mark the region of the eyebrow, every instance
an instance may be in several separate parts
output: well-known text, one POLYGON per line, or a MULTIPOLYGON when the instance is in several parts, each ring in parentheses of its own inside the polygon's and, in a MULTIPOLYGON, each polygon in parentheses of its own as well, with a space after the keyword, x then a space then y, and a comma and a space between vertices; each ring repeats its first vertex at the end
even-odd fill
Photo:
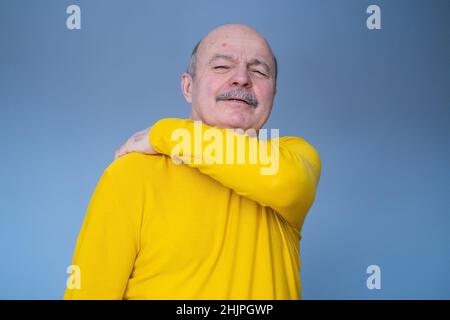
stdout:
POLYGON ((211 64, 216 60, 222 59, 227 60, 231 62, 235 62, 236 61, 232 56, 228 55, 220 54, 216 54, 209 60, 209 64, 211 64))
MULTIPOLYGON (((269 65, 265 62, 259 59, 255 58, 248 63, 249 66, 255 66, 259 65, 263 67, 266 71, 267 73, 271 74, 271 69, 269 65)), ((220 54, 216 54, 209 60, 209 64, 211 64, 217 60, 222 59, 235 63, 236 61, 237 60, 233 57, 229 55, 220 54)))

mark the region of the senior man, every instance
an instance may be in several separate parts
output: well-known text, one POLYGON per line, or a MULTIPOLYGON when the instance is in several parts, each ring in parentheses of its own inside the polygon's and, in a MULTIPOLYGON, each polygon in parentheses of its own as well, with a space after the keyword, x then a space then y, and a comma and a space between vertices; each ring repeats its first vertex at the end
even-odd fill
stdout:
POLYGON ((276 90, 277 62, 267 41, 256 31, 245 25, 232 24, 218 27, 201 40, 194 49, 188 71, 182 75, 181 86, 183 95, 192 106, 191 119, 168 118, 157 121, 153 126, 134 135, 116 152, 115 159, 103 173, 93 195, 78 239, 73 261, 80 271, 80 288, 66 288, 65 299, 301 299, 299 240, 304 219, 314 200, 321 171, 321 163, 317 151, 304 139, 297 137, 281 137, 276 143, 270 138, 253 150, 264 148, 271 155, 276 154, 277 167, 274 172, 263 174, 261 170, 264 164, 259 161, 249 162, 252 142, 259 140, 251 130, 259 132, 270 115, 276 90), (220 143, 213 153, 207 153, 208 143, 196 147, 189 143, 174 157, 173 150, 177 145, 177 129, 192 136, 200 134, 203 141, 231 132, 231 138, 244 138, 244 149, 232 146, 231 160, 236 160, 241 152, 250 152, 238 161, 224 162, 217 161, 217 154, 228 155, 227 147, 232 142, 230 138, 217 139, 220 143), (207 138, 203 134, 210 129, 216 129, 215 133, 207 138))

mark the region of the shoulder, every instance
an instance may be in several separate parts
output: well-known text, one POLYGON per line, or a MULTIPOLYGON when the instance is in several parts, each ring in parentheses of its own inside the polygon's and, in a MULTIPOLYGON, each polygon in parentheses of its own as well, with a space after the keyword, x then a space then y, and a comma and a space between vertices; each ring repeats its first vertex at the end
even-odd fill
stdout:
POLYGON ((161 167, 166 161, 163 156, 142 154, 133 152, 116 159, 107 166, 98 182, 95 192, 98 196, 94 197, 94 201, 98 202, 113 203, 117 206, 118 210, 127 216, 136 218, 137 220, 141 219, 141 214, 147 198, 153 195, 158 189, 158 184, 162 181, 167 180, 167 170, 161 167))
POLYGON ((135 152, 131 152, 114 160, 105 170, 105 174, 106 172, 116 184, 121 184, 125 182, 139 183, 142 182, 147 181, 148 177, 156 177, 165 171, 160 169, 164 164, 165 161, 164 156, 158 155, 149 155, 135 152))

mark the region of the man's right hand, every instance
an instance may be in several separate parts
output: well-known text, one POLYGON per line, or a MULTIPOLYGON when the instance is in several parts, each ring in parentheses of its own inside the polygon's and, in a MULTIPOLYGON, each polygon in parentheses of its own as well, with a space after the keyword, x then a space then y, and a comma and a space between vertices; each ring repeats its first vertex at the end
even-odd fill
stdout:
POLYGON ((122 156, 130 152, 138 152, 146 154, 159 154, 153 148, 150 143, 149 138, 149 134, 151 127, 148 127, 147 129, 137 132, 130 137, 123 145, 116 150, 114 160, 121 156, 122 156))

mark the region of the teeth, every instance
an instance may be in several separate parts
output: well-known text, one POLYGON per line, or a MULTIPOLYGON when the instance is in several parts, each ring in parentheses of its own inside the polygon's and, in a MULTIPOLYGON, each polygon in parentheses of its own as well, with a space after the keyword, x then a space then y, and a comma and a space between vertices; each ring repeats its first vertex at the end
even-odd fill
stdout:
POLYGON ((243 100, 231 98, 231 99, 228 100, 232 100, 247 103, 245 104, 249 104, 244 100, 243 100))

